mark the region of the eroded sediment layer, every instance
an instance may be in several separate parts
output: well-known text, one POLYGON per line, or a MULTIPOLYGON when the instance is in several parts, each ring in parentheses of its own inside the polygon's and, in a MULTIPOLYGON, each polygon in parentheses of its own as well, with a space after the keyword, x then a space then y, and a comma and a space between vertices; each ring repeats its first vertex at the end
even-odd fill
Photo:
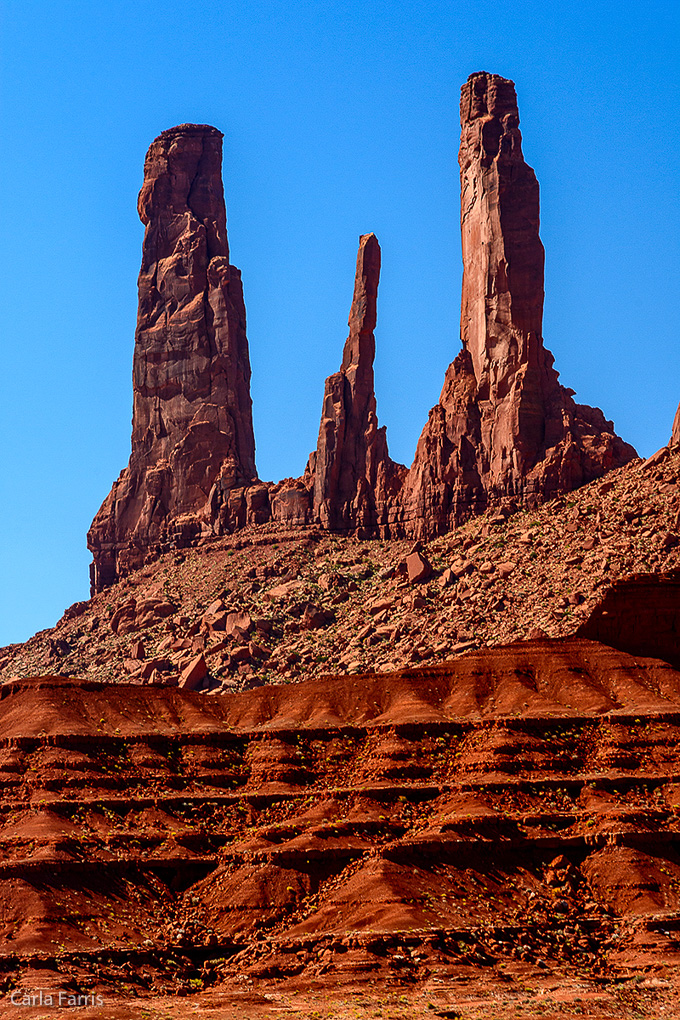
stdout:
POLYGON ((671 979, 678 961, 680 859, 677 854, 680 711, 680 674, 661 661, 636 659, 588 640, 528 642, 475 653, 443 666, 388 675, 351 676, 216 697, 135 685, 111 686, 47 678, 6 685, 0 705, 0 765, 5 783, 0 815, 0 966, 12 980, 38 964, 89 985, 110 986, 123 978, 141 992, 234 980, 266 981, 267 989, 303 987, 322 976, 326 986, 401 980, 435 989, 432 978, 491 982, 526 981, 539 964, 559 979, 626 976, 656 965, 660 954, 671 979))

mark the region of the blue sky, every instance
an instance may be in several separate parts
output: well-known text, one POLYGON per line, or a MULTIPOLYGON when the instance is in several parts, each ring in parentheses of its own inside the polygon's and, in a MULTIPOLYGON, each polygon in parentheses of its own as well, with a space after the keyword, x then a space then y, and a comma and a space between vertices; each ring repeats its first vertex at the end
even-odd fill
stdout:
POLYGON ((243 272, 250 343, 258 470, 265 480, 300 474, 316 441, 324 378, 338 367, 344 342, 359 233, 375 231, 384 251, 377 332, 376 387, 380 423, 387 425, 391 456, 409 464, 429 409, 437 401, 446 368, 459 349, 460 265, 458 151, 460 86, 471 72, 485 69, 512 78, 517 86, 525 154, 541 182, 542 237, 546 250, 545 338, 565 385, 613 419, 620 434, 647 455, 666 442, 680 394, 677 327, 680 220, 678 207, 680 7, 674 3, 438 2, 304 2, 300 0, 179 3, 1 0, 0 47, 2 318, 0 561, 0 644, 21 640, 57 621, 66 606, 88 595, 86 530, 129 455, 132 357, 142 226, 135 211, 145 152, 159 131, 185 121, 212 123, 224 132, 224 173, 232 260, 243 272))

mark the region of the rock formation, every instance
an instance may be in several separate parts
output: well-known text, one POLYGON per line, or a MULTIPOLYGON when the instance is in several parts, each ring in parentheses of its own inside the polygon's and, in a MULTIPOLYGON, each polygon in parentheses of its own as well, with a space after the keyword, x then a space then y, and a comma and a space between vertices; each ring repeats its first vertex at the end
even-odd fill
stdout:
POLYGON ((380 246, 374 234, 361 235, 357 261, 353 298, 348 323, 349 329, 340 370, 326 379, 317 450, 311 455, 306 476, 312 490, 313 517, 327 530, 358 533, 362 538, 384 533, 389 504, 400 488, 406 469, 389 459, 385 427, 378 428, 373 371, 377 298, 381 259, 380 246))
POLYGON ((462 89, 460 162, 462 247, 464 268, 461 317, 462 350, 448 369, 439 403, 431 411, 400 499, 400 529, 415 536, 442 533, 465 517, 503 499, 533 500, 575 488, 636 456, 633 448, 619 439, 600 411, 574 402, 571 391, 560 386, 551 355, 542 342, 544 251, 539 236, 539 188, 534 172, 523 158, 514 83, 497 75, 482 72, 471 75, 462 89))
POLYGON ((672 433, 670 441, 671 446, 680 444, 680 405, 679 405, 673 422, 672 433))
MULTIPOLYGON (((636 573, 616 580, 576 633, 580 636, 597 641, 635 656, 660 658, 672 664, 676 669, 680 668, 680 647, 678 643, 680 628, 680 569, 661 573, 636 573)), ((671 533, 666 533, 666 540, 677 546, 678 538, 671 533)))
POLYGON ((544 251, 539 236, 539 188, 534 172, 523 159, 515 87, 509 80, 483 72, 472 75, 462 89, 460 162, 463 275, 461 326, 462 350, 447 370, 439 403, 431 410, 410 471, 390 460, 384 428, 378 428, 373 373, 380 248, 374 234, 361 236, 347 340, 340 370, 326 380, 319 440, 303 477, 266 485, 257 481, 249 388, 250 370, 240 274, 229 262, 221 172, 221 133, 208 126, 184 125, 165 132, 149 148, 138 211, 146 226, 139 286, 139 315, 135 347, 132 452, 129 462, 94 520, 87 542, 94 555, 91 584, 95 592, 166 547, 190 544, 203 535, 221 535, 248 524, 273 520, 290 525, 320 524, 324 529, 367 537, 430 537, 445 532, 470 515, 504 502, 531 503, 574 489, 635 457, 633 448, 618 438, 599 410, 574 403, 572 391, 561 386, 542 337, 544 251))
POLYGON ((132 445, 130 461, 96 515, 87 539, 93 555, 92 588, 98 590, 143 561, 149 551, 171 540, 182 545, 208 528, 219 531, 261 513, 268 500, 263 485, 245 493, 243 489, 256 479, 250 391, 250 368, 240 271, 230 264, 221 169, 222 133, 207 125, 182 125, 163 132, 149 148, 137 210, 146 227, 139 280, 139 306, 134 355, 132 445))

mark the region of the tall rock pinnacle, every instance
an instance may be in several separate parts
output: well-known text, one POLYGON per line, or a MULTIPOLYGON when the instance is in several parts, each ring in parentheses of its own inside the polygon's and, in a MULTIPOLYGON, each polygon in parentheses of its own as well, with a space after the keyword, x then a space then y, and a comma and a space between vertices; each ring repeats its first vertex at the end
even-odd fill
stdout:
POLYGON ((377 295, 381 262, 380 246, 374 234, 367 234, 360 237, 353 298, 349 318, 349 334, 344 347, 341 369, 326 380, 317 451, 311 456, 308 472, 313 478, 312 515, 325 528, 335 531, 353 531, 364 537, 379 534, 386 520, 388 502, 397 492, 406 469, 389 459, 385 428, 378 428, 374 387, 375 328, 377 315, 377 295))
POLYGON ((490 405, 483 414, 483 440, 491 455, 490 473, 503 486, 509 472, 521 473, 535 461, 545 438, 546 398, 555 392, 557 376, 552 370, 552 357, 542 345, 542 321, 544 290, 544 249, 539 237, 539 187, 533 170, 523 159, 516 94, 513 83, 496 75, 476 74, 462 88, 460 154, 462 255, 464 268, 461 309, 461 338, 464 348, 469 352, 477 385, 477 399, 490 405), (515 464, 508 462, 511 445, 515 464))
MULTIPOLYGON (((574 489, 635 457, 635 450, 619 438, 600 410, 574 403, 572 391, 561 386, 542 335, 544 253, 539 234, 539 188, 533 169, 524 161, 514 83, 496 74, 473 73, 462 88, 460 161, 463 274, 460 351, 447 370, 439 403, 431 410, 410 471, 389 459, 385 428, 378 428, 373 370, 380 247, 373 233, 361 236, 347 339, 340 369, 326 380, 318 443, 302 477, 265 485, 257 480, 250 394, 250 369, 240 272, 230 265, 221 174, 222 134, 213 127, 186 124, 163 132, 148 149, 138 212, 146 227, 139 283, 139 310, 134 353, 132 450, 130 460, 97 514, 87 537, 93 555, 92 588, 96 592, 162 550, 272 519, 288 527, 315 523, 328 530, 368 537, 433 537, 492 505, 536 502, 574 489)), ((680 442, 680 410, 673 431, 673 442, 680 442)))
POLYGON ((509 497, 532 501, 575 488, 634 458, 634 449, 617 437, 599 410, 574 403, 571 392, 560 385, 550 352, 543 345, 542 331, 544 252, 539 236, 539 188, 534 172, 523 158, 514 83, 497 75, 482 72, 471 75, 462 88, 460 153, 462 254, 464 267, 461 312, 462 351, 448 368, 439 404, 431 411, 401 496, 401 521, 407 534, 440 534, 468 515, 509 497))
POLYGON ((88 546, 93 553, 92 590, 100 590, 122 573, 139 565, 150 551, 172 540, 180 544, 200 533, 210 515, 208 501, 218 479, 222 490, 242 487, 256 479, 250 390, 250 368, 240 272, 229 263, 225 205, 221 175, 222 133, 207 125, 182 125, 163 132, 148 149, 138 208, 145 230, 138 287, 139 301, 133 368, 132 452, 128 466, 121 474, 95 518, 88 535, 88 546))

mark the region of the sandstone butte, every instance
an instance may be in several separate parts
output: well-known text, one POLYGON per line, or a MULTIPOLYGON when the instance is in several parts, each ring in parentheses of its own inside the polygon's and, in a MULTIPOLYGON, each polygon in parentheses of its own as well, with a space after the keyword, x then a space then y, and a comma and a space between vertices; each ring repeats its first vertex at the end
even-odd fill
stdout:
POLYGON ((164 132, 149 149, 139 207, 146 226, 140 282, 139 320, 135 347, 132 456, 94 521, 87 540, 94 557, 91 586, 95 592, 168 547, 180 547, 271 519, 289 526, 316 524, 329 531, 366 537, 429 539, 494 506, 536 503, 591 481, 637 456, 598 409, 574 403, 573 391, 561 386, 542 336, 544 253, 539 234, 539 188, 534 172, 523 159, 515 86, 510 80, 484 72, 472 74, 462 89, 460 162, 463 275, 460 352, 447 370, 439 403, 431 410, 410 470, 390 460, 384 427, 378 428, 373 370, 380 247, 374 234, 361 236, 347 338, 340 370, 326 380, 318 442, 302 477, 266 485, 257 480, 249 387, 250 371, 240 274, 229 263, 220 161, 222 135, 212 127, 186 125, 164 132))

